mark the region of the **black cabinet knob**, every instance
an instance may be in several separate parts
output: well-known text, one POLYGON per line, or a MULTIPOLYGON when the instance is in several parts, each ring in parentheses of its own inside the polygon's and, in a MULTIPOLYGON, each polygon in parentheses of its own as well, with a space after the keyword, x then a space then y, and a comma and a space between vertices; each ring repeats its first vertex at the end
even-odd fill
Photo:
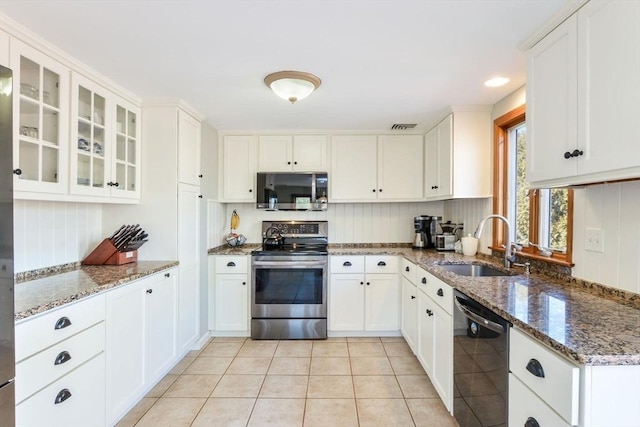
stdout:
POLYGON ((119 183, 117 182, 116 182, 112 184, 116 187, 119 187, 119 183))
POLYGON ((54 365, 60 365, 68 361, 72 358, 69 352, 65 351, 61 351, 56 357, 54 361, 54 365))
POLYGON ((164 276, 168 278, 168 276, 169 278, 171 274, 169 273, 165 273, 164 276))
POLYGON ((360 285, 364 285, 364 282, 360 282, 360 285))
POLYGON ((55 330, 60 330, 72 325, 72 323, 69 318, 65 316, 58 319, 55 324, 54 329, 55 330))
POLYGON ((246 285, 246 282, 244 281, 243 280, 242 285, 246 285))
POLYGON ((72 397, 72 395, 68 388, 60 390, 56 397, 54 401, 54 404, 59 404, 65 401, 71 397, 72 397))
POLYGON ((152 294, 153 290, 152 289, 148 289, 147 288, 146 293, 151 294, 152 294))
POLYGON ((369 286, 370 284, 370 282, 366 282, 366 285, 369 286))
POLYGON ((408 266, 406 266, 405 271, 408 272, 410 271, 410 267, 408 266))
POLYGON ((297 165, 297 161, 294 161, 294 165, 297 165))
POLYGON ((202 199, 203 197, 203 195, 198 195, 198 198, 202 199))
POLYGON ((384 190, 380 189, 377 191, 381 192, 384 190))
POLYGON ((572 152, 566 151, 564 154, 564 158, 566 159, 570 159, 570 158, 582 156, 584 154, 583 151, 576 149, 572 152))
POLYGON ((371 190, 375 193, 376 191, 376 189, 371 190))
POLYGON ((291 164, 290 160, 289 162, 287 162, 288 165, 292 165, 291 164))
POLYGON ((427 281, 426 277, 423 277, 421 281, 421 283, 426 284, 427 282, 427 281))
POLYGON ((532 358, 527 364, 526 366, 526 370, 530 372, 533 375, 540 378, 544 378, 545 376, 544 370, 540 362, 536 359, 532 358))
POLYGON ((441 297, 445 296, 444 295, 442 287, 441 289, 440 287, 437 291, 437 295, 441 297))
POLYGON ((564 158, 567 159, 571 158, 572 156, 571 152, 567 151, 564 154, 564 158))
POLYGON ((540 427, 540 425, 535 418, 532 417, 528 417, 524 425, 524 427, 540 427))
POLYGON ((432 310, 428 309, 426 309, 426 314, 431 317, 432 315, 433 317, 433 313, 432 310))
POLYGON ((22 170, 19 168, 16 169, 15 170, 14 168, 13 173, 16 175, 20 176, 22 174, 22 170))
POLYGON ((203 178, 203 176, 204 175, 200 174, 199 173, 198 178, 203 178))
POLYGON ((251 189, 249 189, 250 194, 253 190, 251 189))
POLYGON ((415 299, 416 297, 412 295, 411 298, 411 299, 415 299))

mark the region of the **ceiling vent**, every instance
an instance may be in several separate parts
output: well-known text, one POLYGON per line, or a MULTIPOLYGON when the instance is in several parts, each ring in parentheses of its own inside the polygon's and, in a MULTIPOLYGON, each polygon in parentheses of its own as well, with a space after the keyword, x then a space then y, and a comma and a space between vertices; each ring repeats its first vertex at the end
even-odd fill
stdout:
POLYGON ((412 129, 416 127, 418 125, 414 123, 411 124, 407 123, 396 123, 391 126, 391 130, 403 130, 412 129))

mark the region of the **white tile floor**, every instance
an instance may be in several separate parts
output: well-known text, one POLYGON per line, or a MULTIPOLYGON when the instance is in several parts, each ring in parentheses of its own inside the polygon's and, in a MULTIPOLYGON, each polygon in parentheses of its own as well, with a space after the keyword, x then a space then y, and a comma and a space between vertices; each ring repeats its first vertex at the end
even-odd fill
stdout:
POLYGON ((347 426, 405 426, 456 427, 457 423, 446 410, 425 373, 403 338, 331 338, 325 341, 257 341, 241 338, 214 338, 201 351, 190 353, 134 408, 119 422, 118 427, 212 426, 306 426, 336 427, 347 426))

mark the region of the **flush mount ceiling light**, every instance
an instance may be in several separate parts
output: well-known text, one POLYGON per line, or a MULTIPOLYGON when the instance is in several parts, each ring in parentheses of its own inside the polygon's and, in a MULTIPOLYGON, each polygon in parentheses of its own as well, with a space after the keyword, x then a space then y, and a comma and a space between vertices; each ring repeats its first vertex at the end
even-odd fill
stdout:
POLYGON ((292 104, 299 100, 304 99, 320 86, 321 82, 320 78, 310 73, 298 71, 281 71, 267 75, 264 80, 265 84, 277 95, 282 98, 291 102, 292 104))
POLYGON ((484 82, 484 85, 488 87, 499 87, 504 85, 508 83, 509 82, 509 78, 503 77, 496 77, 491 79, 484 82))

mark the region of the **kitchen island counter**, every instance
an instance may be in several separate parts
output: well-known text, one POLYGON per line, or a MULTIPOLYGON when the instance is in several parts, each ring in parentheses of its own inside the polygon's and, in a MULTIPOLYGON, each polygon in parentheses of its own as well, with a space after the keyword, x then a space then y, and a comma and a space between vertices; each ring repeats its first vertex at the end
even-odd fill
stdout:
POLYGON ((137 261, 139 262, 115 266, 104 265, 96 266, 85 266, 66 272, 15 284, 15 321, 21 320, 37 314, 119 286, 140 278, 168 269, 178 265, 178 261, 137 261))

